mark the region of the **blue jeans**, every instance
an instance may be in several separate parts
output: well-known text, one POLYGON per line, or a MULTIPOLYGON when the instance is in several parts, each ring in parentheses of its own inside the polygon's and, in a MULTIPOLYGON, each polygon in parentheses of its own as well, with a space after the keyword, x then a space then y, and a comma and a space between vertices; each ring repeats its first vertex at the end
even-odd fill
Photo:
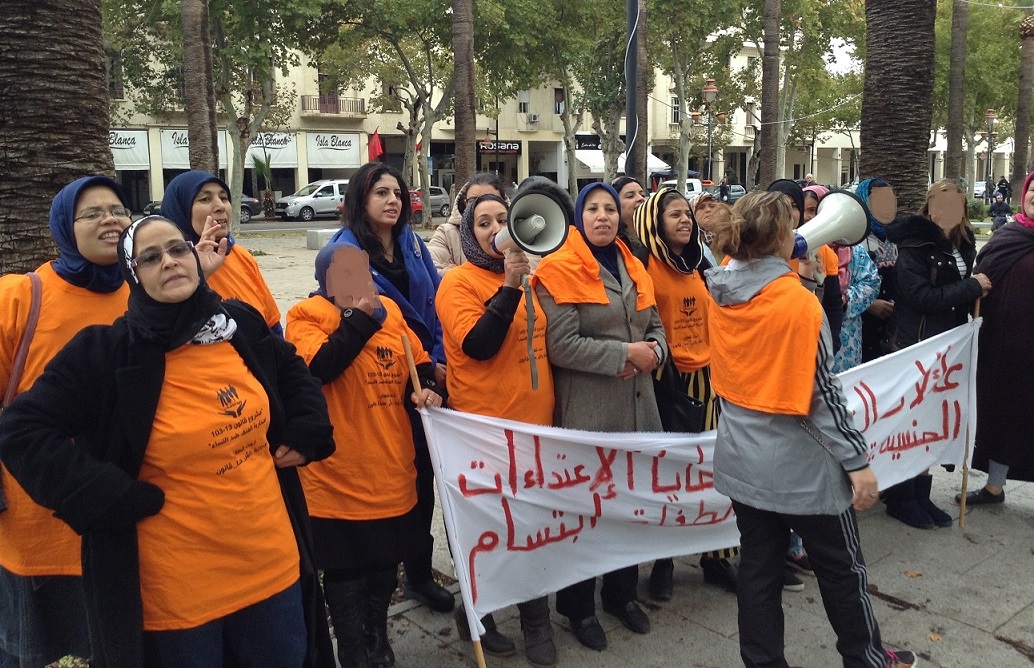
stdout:
POLYGON ((88 659, 91 655, 85 595, 80 577, 66 576, 20 576, 0 567, 0 668, 38 668, 53 662, 66 655, 73 655, 88 659))
POLYGON ((182 630, 144 632, 144 643, 147 665, 162 668, 221 668, 224 664, 224 654, 230 654, 236 659, 236 665, 253 668, 302 668, 306 653, 307 639, 300 586, 297 582, 286 590, 243 609, 197 627, 182 630))

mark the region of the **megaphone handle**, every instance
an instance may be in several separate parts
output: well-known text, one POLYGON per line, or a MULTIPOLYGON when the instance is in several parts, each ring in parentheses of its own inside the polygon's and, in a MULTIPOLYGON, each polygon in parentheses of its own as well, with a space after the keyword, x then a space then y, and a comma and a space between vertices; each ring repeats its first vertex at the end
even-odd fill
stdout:
POLYGON ((526 310, 527 316, 527 344, 531 377, 532 390, 538 390, 538 374, 533 341, 535 312, 529 275, 525 274, 522 278, 522 284, 525 295, 526 310))

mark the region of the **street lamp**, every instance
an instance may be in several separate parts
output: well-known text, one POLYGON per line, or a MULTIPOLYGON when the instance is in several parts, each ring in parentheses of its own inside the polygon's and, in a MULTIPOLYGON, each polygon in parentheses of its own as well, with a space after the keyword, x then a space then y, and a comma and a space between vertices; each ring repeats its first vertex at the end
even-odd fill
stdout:
POLYGON ((993 127, 997 116, 994 109, 987 109, 985 115, 985 119, 987 123, 987 158, 984 194, 985 203, 991 201, 992 185, 992 177, 993 142, 994 136, 993 127))
POLYGON ((713 114, 711 106, 718 94, 719 90, 716 86, 714 79, 708 79, 702 91, 706 110, 708 115, 707 124, 708 133, 707 160, 707 180, 713 182, 712 173, 712 138, 713 114))

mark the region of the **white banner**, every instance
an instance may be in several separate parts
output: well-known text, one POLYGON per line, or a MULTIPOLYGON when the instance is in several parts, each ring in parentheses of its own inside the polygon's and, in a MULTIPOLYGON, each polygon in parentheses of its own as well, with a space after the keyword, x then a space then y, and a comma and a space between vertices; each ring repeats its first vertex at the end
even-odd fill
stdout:
POLYGON ((350 134, 318 133, 308 132, 306 136, 307 154, 307 160, 309 168, 359 168, 362 164, 358 134, 350 134))
MULTIPOLYGON (((731 502, 712 488, 715 434, 601 433, 538 426, 438 409, 422 411, 451 548, 463 598, 472 620, 510 604, 549 594, 565 586, 614 569, 659 558, 698 553, 739 544, 731 502)), ((976 321, 841 375, 849 406, 870 447, 869 460, 883 488, 916 475, 935 463, 962 464, 967 428, 974 432, 976 321)))
POLYGON ((298 158, 297 137, 295 133, 265 132, 259 134, 249 147, 244 167, 249 169, 254 167, 254 156, 264 161, 266 155, 271 156, 271 168, 296 168, 298 164, 298 158))
POLYGON ((150 160, 148 144, 148 132, 144 130, 109 130, 109 147, 113 156, 115 169, 119 171, 140 170, 150 170, 150 160))
MULTIPOLYGON (((160 143, 162 155, 162 168, 167 169, 190 169, 188 131, 185 127, 180 129, 161 129, 160 134, 160 143)), ((219 130, 217 138, 219 157, 219 165, 221 169, 227 169, 227 140, 225 131, 219 130)))

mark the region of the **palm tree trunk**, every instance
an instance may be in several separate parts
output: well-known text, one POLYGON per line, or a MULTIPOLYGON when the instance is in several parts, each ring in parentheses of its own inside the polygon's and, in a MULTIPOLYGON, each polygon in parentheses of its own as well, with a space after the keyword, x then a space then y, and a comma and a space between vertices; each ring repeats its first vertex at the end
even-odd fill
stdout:
POLYGON ((1029 169, 1029 149, 1031 118, 1032 90, 1034 86, 1034 15, 1025 18, 1020 24, 1021 52, 1016 119, 1014 158, 1011 179, 1014 198, 1019 197, 1022 201, 1022 195, 1019 191, 1029 169))
POLYGON ((933 71, 935 52, 934 31, 936 0, 866 0, 867 48, 861 119, 862 177, 880 176, 887 179, 896 191, 899 208, 904 211, 917 211, 925 200, 928 180, 928 159, 929 137, 932 118, 933 71))
POLYGON ((945 178, 958 179, 962 176, 962 147, 963 119, 965 100, 965 72, 967 56, 968 4, 967 0, 953 0, 949 82, 949 95, 947 126, 947 148, 945 160, 945 178))
MULTIPOLYGON (((462 186, 475 172, 475 152, 476 130, 474 59, 473 12, 473 0, 452 0, 453 18, 452 22, 454 61, 456 83, 455 96, 455 183, 462 186)), ((495 136, 497 142, 501 139, 495 136)))
POLYGON ((183 53, 184 105, 188 128, 190 167, 194 169, 218 173, 218 160, 217 125, 212 63, 212 53, 209 21, 208 0, 180 0, 180 10, 183 35, 183 53))
POLYGON ((781 0, 765 0, 763 17, 764 27, 762 66, 761 135, 760 150, 760 186, 765 186, 781 176, 777 174, 777 155, 779 135, 778 129, 779 83, 779 53, 781 0))
POLYGON ((0 250, 0 274, 28 271, 54 256, 55 250, 48 228, 48 214, 51 200, 60 188, 79 177, 96 173, 114 174, 113 158, 106 141, 110 130, 105 60, 101 22, 101 0, 53 0, 43 3, 33 0, 5 0, 0 16, 0 128, 0 250))

